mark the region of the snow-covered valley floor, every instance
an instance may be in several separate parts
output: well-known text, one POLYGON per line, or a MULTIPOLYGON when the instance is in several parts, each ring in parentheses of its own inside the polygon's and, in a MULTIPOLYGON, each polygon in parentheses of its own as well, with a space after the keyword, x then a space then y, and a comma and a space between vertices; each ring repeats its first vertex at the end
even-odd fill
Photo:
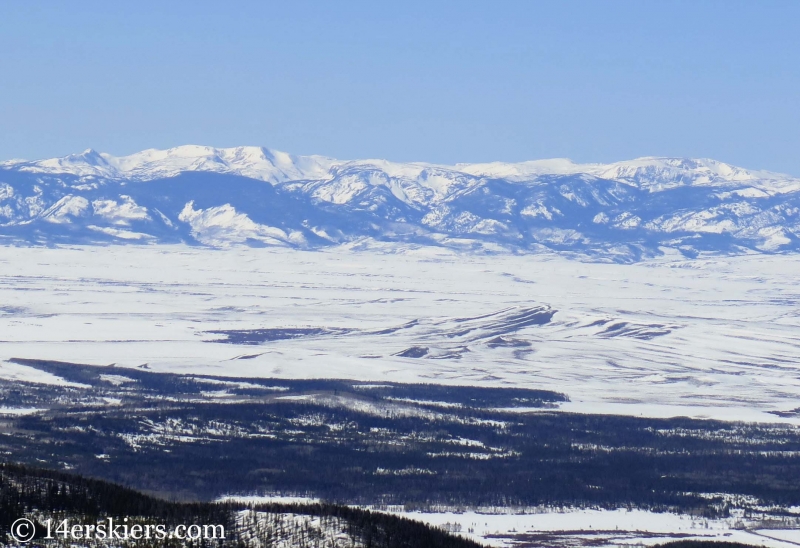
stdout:
MULTIPOLYGON (((609 510, 543 507, 535 508, 478 508, 469 510, 405 511, 402 506, 365 507, 372 511, 381 511, 419 521, 463 537, 497 548, 542 548, 591 546, 598 548, 629 546, 651 546, 678 540, 698 540, 736 542, 775 548, 791 548, 800 544, 800 508, 791 508, 782 516, 736 511, 729 517, 716 519, 693 515, 632 509, 609 510)), ((220 501, 229 502, 233 501, 252 504, 276 502, 315 502, 310 499, 297 499, 264 496, 260 497, 222 497, 220 501)))
POLYGON ((569 411, 639 415, 710 417, 732 420, 800 422, 797 412, 800 389, 800 255, 718 257, 689 260, 677 255, 631 265, 588 263, 552 255, 469 255, 434 249, 332 250, 310 252, 268 248, 236 248, 217 250, 183 246, 60 247, 56 248, 0 247, 0 378, 59 383, 59 378, 6 360, 13 358, 44 359, 122 367, 147 367, 153 371, 245 377, 320 378, 513 386, 554 390, 567 394, 571 401, 560 408, 569 411))
POLYGON ((738 517, 711 519, 687 515, 636 510, 567 510, 557 511, 550 510, 533 513, 444 512, 440 513, 405 512, 393 512, 495 547, 542 548, 591 546, 595 547, 650 546, 678 540, 699 540, 737 542, 774 548, 790 548, 800 544, 800 519, 794 516, 781 519, 745 519, 738 517))

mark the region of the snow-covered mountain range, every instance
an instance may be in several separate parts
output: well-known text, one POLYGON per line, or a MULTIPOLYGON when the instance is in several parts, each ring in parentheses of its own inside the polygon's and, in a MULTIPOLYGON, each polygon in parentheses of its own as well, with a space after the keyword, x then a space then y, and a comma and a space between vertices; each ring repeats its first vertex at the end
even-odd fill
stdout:
POLYGON ((460 164, 452 166, 372 160, 343 161, 319 156, 298 156, 258 147, 216 148, 200 146, 184 146, 166 150, 148 150, 121 158, 91 150, 57 159, 0 162, 0 241, 28 244, 135 242, 169 243, 182 241, 220 247, 235 244, 293 246, 307 248, 353 242, 396 241, 471 249, 535 251, 547 248, 625 261, 659 253, 663 247, 677 248, 689 256, 704 250, 731 253, 797 251, 800 247, 800 179, 776 173, 747 170, 708 159, 644 158, 610 164, 577 164, 565 159, 509 163, 460 164))

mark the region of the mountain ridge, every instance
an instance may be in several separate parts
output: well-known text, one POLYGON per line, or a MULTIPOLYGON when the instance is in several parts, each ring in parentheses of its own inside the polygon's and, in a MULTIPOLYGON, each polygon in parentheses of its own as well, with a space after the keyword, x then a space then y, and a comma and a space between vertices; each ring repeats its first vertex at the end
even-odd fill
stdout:
POLYGON ((276 171, 283 170, 283 181, 299 179, 320 178, 327 171, 345 169, 356 166, 379 168, 394 176, 431 169, 458 172, 474 176, 524 180, 543 175, 565 175, 584 174, 628 181, 635 185, 637 178, 648 171, 671 172, 672 178, 692 172, 699 174, 698 181, 713 175, 716 182, 775 181, 794 183, 792 190, 800 189, 800 180, 789 175, 765 170, 750 170, 708 158, 688 158, 649 156, 610 163, 576 163, 567 158, 557 158, 512 162, 459 163, 452 165, 423 162, 396 162, 380 159, 341 160, 318 155, 294 155, 266 147, 246 146, 224 148, 196 145, 184 145, 167 149, 148 149, 125 156, 115 156, 89 148, 81 153, 54 158, 30 161, 17 159, 0 163, 0 169, 13 168, 36 173, 69 174, 85 177, 130 178, 149 180, 186 171, 208 171, 239 174, 266 181, 276 171))
POLYGON ((574 252, 602 259, 628 261, 659 254, 671 247, 691 256, 704 252, 783 252, 800 250, 800 179, 774 172, 750 170, 709 159, 647 157, 608 164, 578 164, 566 159, 446 165, 418 162, 399 163, 382 160, 338 160, 322 156, 298 156, 262 147, 218 148, 190 145, 164 150, 150 149, 120 158, 91 149, 64 157, 33 161, 14 160, 0 163, 0 241, 22 244, 144 242, 153 243, 184 242, 215 246, 244 245, 284 245, 309 248, 368 240, 488 250, 574 252))

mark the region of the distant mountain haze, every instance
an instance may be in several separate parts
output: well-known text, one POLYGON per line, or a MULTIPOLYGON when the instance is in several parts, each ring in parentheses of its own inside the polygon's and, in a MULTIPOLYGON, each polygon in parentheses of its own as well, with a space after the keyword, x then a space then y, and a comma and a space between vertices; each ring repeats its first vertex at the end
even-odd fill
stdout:
POLYGON ((481 251, 535 252, 548 250, 586 255, 602 260, 627 262, 662 253, 667 247, 693 257, 700 252, 749 253, 793 252, 800 249, 800 179, 772 172, 748 170, 712 160, 650 157, 608 164, 576 164, 565 158, 524 162, 444 165, 366 160, 345 161, 319 156, 297 156, 260 147, 215 148, 202 146, 183 146, 166 150, 148 150, 120 158, 91 150, 65 157, 34 161, 14 160, 0 163, 0 242, 24 245, 135 243, 188 243, 218 247, 237 245, 313 248, 348 243, 366 246, 378 242, 398 242, 481 251))

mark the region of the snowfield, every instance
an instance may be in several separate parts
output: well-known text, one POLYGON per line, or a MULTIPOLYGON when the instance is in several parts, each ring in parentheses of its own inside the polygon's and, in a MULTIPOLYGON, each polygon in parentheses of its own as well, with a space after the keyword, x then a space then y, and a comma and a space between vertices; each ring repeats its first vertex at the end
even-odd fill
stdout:
POLYGON ((652 416, 685 416, 754 421, 800 423, 798 359, 800 355, 800 256, 755 254, 733 257, 705 256, 689 261, 676 253, 631 265, 603 264, 567 259, 557 255, 463 254, 443 249, 371 243, 367 251, 340 246, 320 251, 240 247, 218 250, 186 246, 79 246, 54 248, 0 247, 0 378, 53 384, 60 378, 7 360, 14 358, 44 359, 182 373, 245 377, 322 378, 540 388, 564 392, 572 400, 560 407, 566 411, 652 416))
MULTIPOLYGON (((778 519, 759 515, 749 517, 737 516, 715 519, 666 512, 662 513, 633 509, 602 510, 594 509, 548 508, 528 509, 523 512, 505 508, 433 512, 406 511, 399 507, 365 507, 372 511, 382 511, 421 522, 451 533, 497 548, 567 546, 571 547, 590 546, 601 548, 627 546, 651 546, 678 540, 695 540, 737 542, 771 548, 791 548, 800 542, 800 517, 793 515, 778 519)), ((273 502, 298 503, 317 501, 297 497, 222 497, 219 502, 236 502, 254 505, 273 502)), ((240 512, 240 520, 259 517, 263 520, 268 514, 245 510, 240 512)), ((338 523, 329 532, 342 532, 338 523)), ((295 517, 289 513, 284 519, 295 517)))
POLYGON ((494 547, 592 546, 596 547, 649 546, 685 539, 734 542, 774 548, 790 548, 800 542, 800 520, 795 515, 781 520, 763 521, 761 517, 746 519, 739 517, 712 519, 679 514, 634 510, 544 509, 535 513, 477 512, 473 511, 432 513, 396 511, 392 513, 423 522, 494 547))

